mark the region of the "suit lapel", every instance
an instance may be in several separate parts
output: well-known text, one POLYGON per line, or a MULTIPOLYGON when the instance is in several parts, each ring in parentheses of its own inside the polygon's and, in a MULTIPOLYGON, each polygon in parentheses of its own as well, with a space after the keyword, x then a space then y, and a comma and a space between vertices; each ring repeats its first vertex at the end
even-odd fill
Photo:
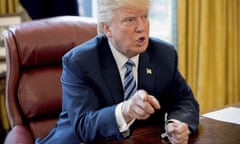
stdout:
POLYGON ((101 60, 103 67, 103 75, 104 79, 106 82, 108 89, 109 89, 114 102, 114 103, 118 103, 122 101, 123 101, 123 89, 121 80, 120 75, 118 70, 117 65, 114 59, 109 46, 106 39, 104 39, 104 40, 101 51, 101 60))
MULTIPOLYGON (((103 66, 103 76, 109 90, 113 99, 114 103, 118 103, 122 101, 123 101, 123 96, 124 94, 121 80, 117 65, 115 61, 107 41, 108 40, 103 38, 102 47, 101 45, 102 48, 100 52, 101 58, 101 63, 103 66)), ((147 51, 141 54, 140 55, 139 59, 138 76, 138 89, 144 89, 150 92, 154 90, 154 80, 156 72, 154 67, 152 63, 151 65, 150 59, 149 52, 147 51)))

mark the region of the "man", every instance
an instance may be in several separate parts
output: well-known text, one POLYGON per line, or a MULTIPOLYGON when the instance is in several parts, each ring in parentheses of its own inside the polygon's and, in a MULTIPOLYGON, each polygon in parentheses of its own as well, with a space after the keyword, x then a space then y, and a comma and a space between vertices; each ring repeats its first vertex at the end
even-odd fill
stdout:
POLYGON ((189 138, 189 134, 194 132, 197 128, 199 120, 199 107, 189 87, 180 74, 177 67, 177 55, 175 49, 169 44, 157 39, 149 38, 149 24, 148 13, 150 4, 150 0, 99 0, 98 19, 101 34, 95 38, 75 48, 67 53, 63 58, 63 68, 62 79, 63 97, 62 112, 56 126, 48 136, 41 140, 37 140, 36 143, 92 143, 95 141, 106 139, 115 139, 120 140, 131 136, 130 132, 131 128, 145 124, 154 123, 160 124, 164 122, 164 115, 167 114, 166 129, 168 137, 171 143, 182 144, 187 143, 189 138))

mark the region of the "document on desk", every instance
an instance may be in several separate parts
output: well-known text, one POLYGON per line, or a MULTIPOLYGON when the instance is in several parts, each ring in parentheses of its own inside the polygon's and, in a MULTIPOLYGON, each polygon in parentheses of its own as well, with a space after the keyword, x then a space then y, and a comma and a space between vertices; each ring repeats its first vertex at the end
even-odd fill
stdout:
POLYGON ((232 123, 240 125, 240 108, 234 107, 229 107, 219 110, 207 113, 202 115, 202 116, 213 119, 226 122, 232 123))

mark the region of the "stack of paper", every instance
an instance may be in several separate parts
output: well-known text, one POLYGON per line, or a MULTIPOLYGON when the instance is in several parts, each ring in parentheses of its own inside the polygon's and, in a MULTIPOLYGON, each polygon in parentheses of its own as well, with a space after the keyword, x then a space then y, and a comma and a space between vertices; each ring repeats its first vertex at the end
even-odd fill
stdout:
POLYGON ((202 116, 213 119, 217 120, 231 123, 238 124, 240 125, 240 108, 234 107, 229 107, 219 110, 213 112, 207 113, 203 115, 202 116))

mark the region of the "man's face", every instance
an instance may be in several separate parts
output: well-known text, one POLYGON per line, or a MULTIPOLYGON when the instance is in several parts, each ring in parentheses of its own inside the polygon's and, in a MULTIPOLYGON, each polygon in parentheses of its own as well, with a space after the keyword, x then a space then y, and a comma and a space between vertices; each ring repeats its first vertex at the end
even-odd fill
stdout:
POLYGON ((105 33, 115 48, 124 55, 130 58, 145 51, 148 45, 149 39, 149 27, 148 10, 146 10, 146 11, 134 8, 121 8, 114 11, 113 14, 111 21, 105 25, 105 33))

